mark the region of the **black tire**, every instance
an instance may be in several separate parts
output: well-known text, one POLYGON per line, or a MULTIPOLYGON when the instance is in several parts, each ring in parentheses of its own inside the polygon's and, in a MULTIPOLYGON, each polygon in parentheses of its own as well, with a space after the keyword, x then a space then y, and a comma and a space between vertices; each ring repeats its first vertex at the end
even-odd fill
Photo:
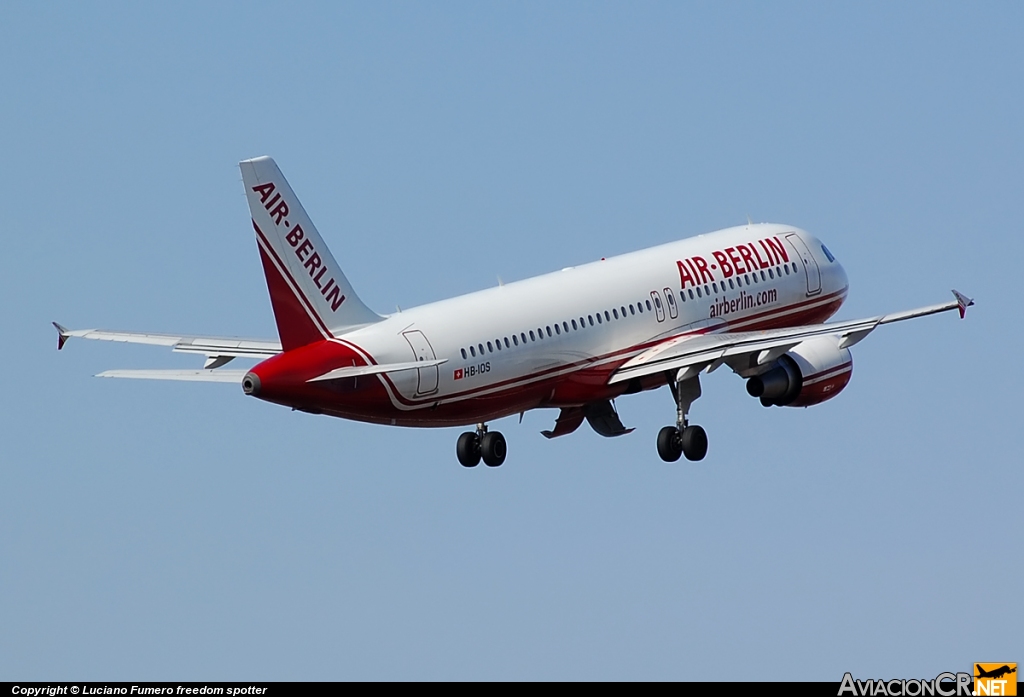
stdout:
POLYGON ((688 460, 695 461, 701 461, 705 456, 708 449, 708 441, 706 433, 702 427, 698 426, 688 426, 682 431, 681 441, 682 451, 688 460))
POLYGON ((477 466, 481 458, 481 453, 480 442, 475 432, 465 432, 458 438, 456 450, 458 460, 462 466, 469 468, 477 466))
POLYGON ((481 440, 480 447, 480 451, 485 464, 490 467, 497 467, 503 464, 506 458, 507 452, 507 445, 504 437, 499 431, 485 433, 481 440))
POLYGON ((682 448, 679 430, 675 427, 671 426, 666 426, 660 430, 657 440, 657 447, 659 455, 665 462, 673 462, 678 461, 682 453, 682 448))

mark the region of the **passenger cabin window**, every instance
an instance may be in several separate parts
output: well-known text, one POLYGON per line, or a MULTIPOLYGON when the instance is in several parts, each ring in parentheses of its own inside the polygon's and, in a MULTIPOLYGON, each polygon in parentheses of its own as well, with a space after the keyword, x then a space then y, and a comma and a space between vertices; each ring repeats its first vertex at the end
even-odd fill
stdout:
POLYGON ((549 324, 546 328, 548 338, 552 336, 552 330, 550 325, 549 324))
POLYGON ((646 306, 648 311, 651 311, 652 309, 652 305, 650 300, 646 300, 646 306))
POLYGON ((601 324, 602 322, 602 317, 600 313, 597 313, 597 320, 598 324, 601 324))
POLYGON ((572 319, 571 324, 572 324, 572 328, 574 331, 577 330, 577 323, 576 319, 572 319))
POLYGON ((510 344, 509 339, 507 336, 504 339, 504 343, 506 348, 510 348, 510 344))
POLYGON ((563 329, 567 334, 569 330, 569 326, 567 322, 563 321, 562 324, 563 329))
POLYGON ((476 353, 474 347, 470 346, 470 352, 473 357, 477 356, 476 355, 476 353))
POLYGON ((467 353, 465 348, 461 348, 463 349, 460 349, 462 357, 464 360, 468 358, 467 353))
POLYGON ((700 287, 697 287, 696 290, 696 294, 698 298, 702 297, 702 295, 700 287))
POLYGON ((619 319, 619 315, 618 310, 613 308, 613 316, 615 319, 619 319))
POLYGON ((604 313, 605 320, 610 322, 611 321, 611 317, 609 312, 606 310, 604 313))
POLYGON ((487 348, 489 353, 493 353, 493 346, 491 342, 489 340, 487 343, 487 348))
POLYGON ((530 330, 529 334, 530 338, 530 341, 535 341, 535 335, 533 330, 530 330))
POLYGON ((590 326, 594 326, 594 319, 592 315, 588 315, 588 322, 590 326))
MULTIPOLYGON (((555 327, 555 334, 556 334, 560 335, 561 333, 560 328, 558 324, 556 324, 555 327)), ((548 330, 550 336, 550 327, 548 330)))

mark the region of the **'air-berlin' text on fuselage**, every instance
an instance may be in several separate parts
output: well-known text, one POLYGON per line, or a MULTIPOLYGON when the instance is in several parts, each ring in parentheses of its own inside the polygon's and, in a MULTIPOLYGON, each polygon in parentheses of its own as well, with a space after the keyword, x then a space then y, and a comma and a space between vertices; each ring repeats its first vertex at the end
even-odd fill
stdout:
POLYGON ((737 274, 743 274, 789 262, 789 257, 782 241, 776 236, 745 244, 741 244, 712 252, 715 262, 710 264, 701 256, 695 256, 682 260, 677 260, 677 267, 679 272, 681 288, 685 289, 688 285, 695 286, 729 278, 737 274))
POLYGON ((315 284, 331 307, 332 311, 336 312, 346 298, 332 276, 323 284, 322 279, 329 273, 326 264, 305 234, 300 225, 292 226, 287 218, 289 207, 280 194, 275 192, 276 186, 271 182, 252 187, 253 191, 260 195, 261 201, 276 226, 282 225, 289 230, 285 237, 315 284))

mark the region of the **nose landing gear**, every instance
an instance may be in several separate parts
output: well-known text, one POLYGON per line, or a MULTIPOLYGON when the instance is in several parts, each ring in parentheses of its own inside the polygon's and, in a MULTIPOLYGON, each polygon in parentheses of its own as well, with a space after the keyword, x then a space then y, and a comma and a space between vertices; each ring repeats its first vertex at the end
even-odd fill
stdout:
POLYGON ((677 406, 677 425, 663 427, 657 437, 657 447, 659 455, 665 462, 676 462, 683 454, 688 460, 699 461, 705 457, 708 447, 708 441, 706 433, 702 427, 688 424, 689 407, 702 394, 698 377, 694 376, 687 379, 673 383, 673 393, 677 406))
POLYGON ((466 432, 461 434, 457 442, 456 450, 457 458, 464 467, 476 467, 482 458, 487 467, 497 467, 504 463, 507 453, 507 445, 504 436, 499 432, 488 432, 486 424, 478 424, 476 432, 466 432))

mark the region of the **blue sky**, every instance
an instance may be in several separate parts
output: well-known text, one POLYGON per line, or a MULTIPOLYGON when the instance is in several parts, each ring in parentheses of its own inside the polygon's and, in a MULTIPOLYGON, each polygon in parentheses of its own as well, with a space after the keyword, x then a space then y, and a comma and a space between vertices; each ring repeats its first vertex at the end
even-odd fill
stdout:
POLYGON ((979 661, 1022 661, 1020 576, 1020 298, 1024 9, 1017 3, 740 4, 483 3, 270 5, 19 4, 7 5, 0 44, 0 144, 6 254, 0 256, 4 381, 0 406, 0 679, 719 679, 839 679, 848 669, 858 677, 929 677, 979 661), (270 337, 275 331, 236 162, 265 153, 275 157, 365 302, 383 312, 752 220, 795 224, 823 238, 851 276, 851 294, 839 317, 852 318, 944 301, 953 286, 979 299, 965 323, 946 314, 883 329, 855 348, 854 380, 839 398, 813 409, 762 409, 725 370, 708 377, 692 416, 711 436, 706 462, 668 465, 656 458, 655 436, 675 415, 667 390, 618 400, 630 436, 606 441, 588 430, 549 443, 538 432, 554 423, 553 410, 499 422, 511 454, 500 470, 463 470, 454 459, 455 430, 392 429, 305 415, 246 398, 233 386, 95 380, 107 368, 192 367, 197 361, 159 349, 78 342, 58 354, 51 320, 79 327, 270 337))

